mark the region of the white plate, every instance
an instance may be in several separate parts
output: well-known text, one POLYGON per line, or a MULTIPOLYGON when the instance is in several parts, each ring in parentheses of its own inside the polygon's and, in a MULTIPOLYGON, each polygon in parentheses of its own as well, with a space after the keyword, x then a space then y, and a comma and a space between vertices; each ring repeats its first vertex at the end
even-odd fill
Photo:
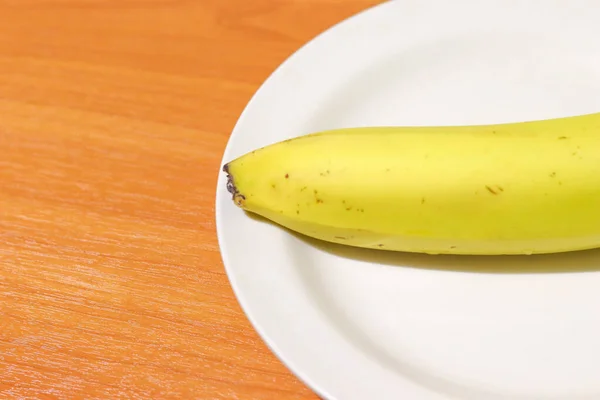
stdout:
MULTIPOLYGON (((600 271, 600 251, 548 256, 484 258, 426 256, 366 251, 303 240, 273 225, 250 218, 233 205, 221 173, 217 193, 217 226, 224 263, 236 295, 255 328, 274 352, 298 376, 324 398, 344 400, 384 399, 532 399, 600 399, 600 271)), ((243 113, 231 137, 223 162, 270 143, 327 128, 388 124, 415 125, 495 123, 600 112, 600 4, 595 0, 397 0, 372 8, 328 30, 295 53, 262 86, 243 113)))

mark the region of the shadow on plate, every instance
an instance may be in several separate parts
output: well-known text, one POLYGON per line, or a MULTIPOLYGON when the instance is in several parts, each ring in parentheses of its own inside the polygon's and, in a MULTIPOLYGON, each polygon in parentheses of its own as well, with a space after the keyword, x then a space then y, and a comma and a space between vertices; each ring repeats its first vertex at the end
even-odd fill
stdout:
POLYGON ((538 255, 477 256, 461 255, 430 255, 361 248, 327 242, 311 238, 282 227, 262 217, 249 213, 245 214, 257 221, 273 225, 280 229, 284 229, 290 234, 310 246, 326 253, 351 260, 391 266, 419 268, 424 269, 476 273, 509 273, 513 274, 524 273, 560 273, 591 272, 600 271, 600 249, 538 255))

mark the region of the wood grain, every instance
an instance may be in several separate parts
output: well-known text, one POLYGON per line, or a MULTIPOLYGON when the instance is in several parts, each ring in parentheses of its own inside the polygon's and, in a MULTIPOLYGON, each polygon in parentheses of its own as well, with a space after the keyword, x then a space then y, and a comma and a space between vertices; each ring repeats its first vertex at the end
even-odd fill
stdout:
POLYGON ((334 23, 378 2, 374 0, 0 0, 0 261, 0 398, 29 399, 169 399, 314 399, 314 395, 269 352, 241 312, 224 273, 215 236, 214 193, 221 156, 232 127, 249 98, 275 67, 302 44, 334 23))

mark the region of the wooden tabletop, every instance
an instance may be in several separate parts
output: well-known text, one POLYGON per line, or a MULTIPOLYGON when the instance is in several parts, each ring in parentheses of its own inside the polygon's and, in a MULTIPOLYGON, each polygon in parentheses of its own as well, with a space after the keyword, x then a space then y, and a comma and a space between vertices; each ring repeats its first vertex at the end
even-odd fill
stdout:
POLYGON ((0 399, 315 399, 315 395, 289 372, 264 345, 242 313, 225 275, 216 239, 214 217, 214 195, 222 154, 233 126, 250 97, 274 68, 306 41, 333 24, 380 1, 371 0, 0 0, 0 267, 0 399))

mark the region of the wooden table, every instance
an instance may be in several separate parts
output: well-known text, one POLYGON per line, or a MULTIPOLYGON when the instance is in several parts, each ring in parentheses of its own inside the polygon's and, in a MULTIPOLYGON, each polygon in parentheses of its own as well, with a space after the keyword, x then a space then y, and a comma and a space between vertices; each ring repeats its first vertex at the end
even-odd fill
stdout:
POLYGON ((328 26, 379 1, 369 0, 0 0, 0 267, 0 398, 23 399, 315 399, 314 395, 281 364, 257 336, 235 300, 222 265, 215 235, 214 194, 221 157, 232 127, 249 98, 271 71, 298 47, 328 26))

